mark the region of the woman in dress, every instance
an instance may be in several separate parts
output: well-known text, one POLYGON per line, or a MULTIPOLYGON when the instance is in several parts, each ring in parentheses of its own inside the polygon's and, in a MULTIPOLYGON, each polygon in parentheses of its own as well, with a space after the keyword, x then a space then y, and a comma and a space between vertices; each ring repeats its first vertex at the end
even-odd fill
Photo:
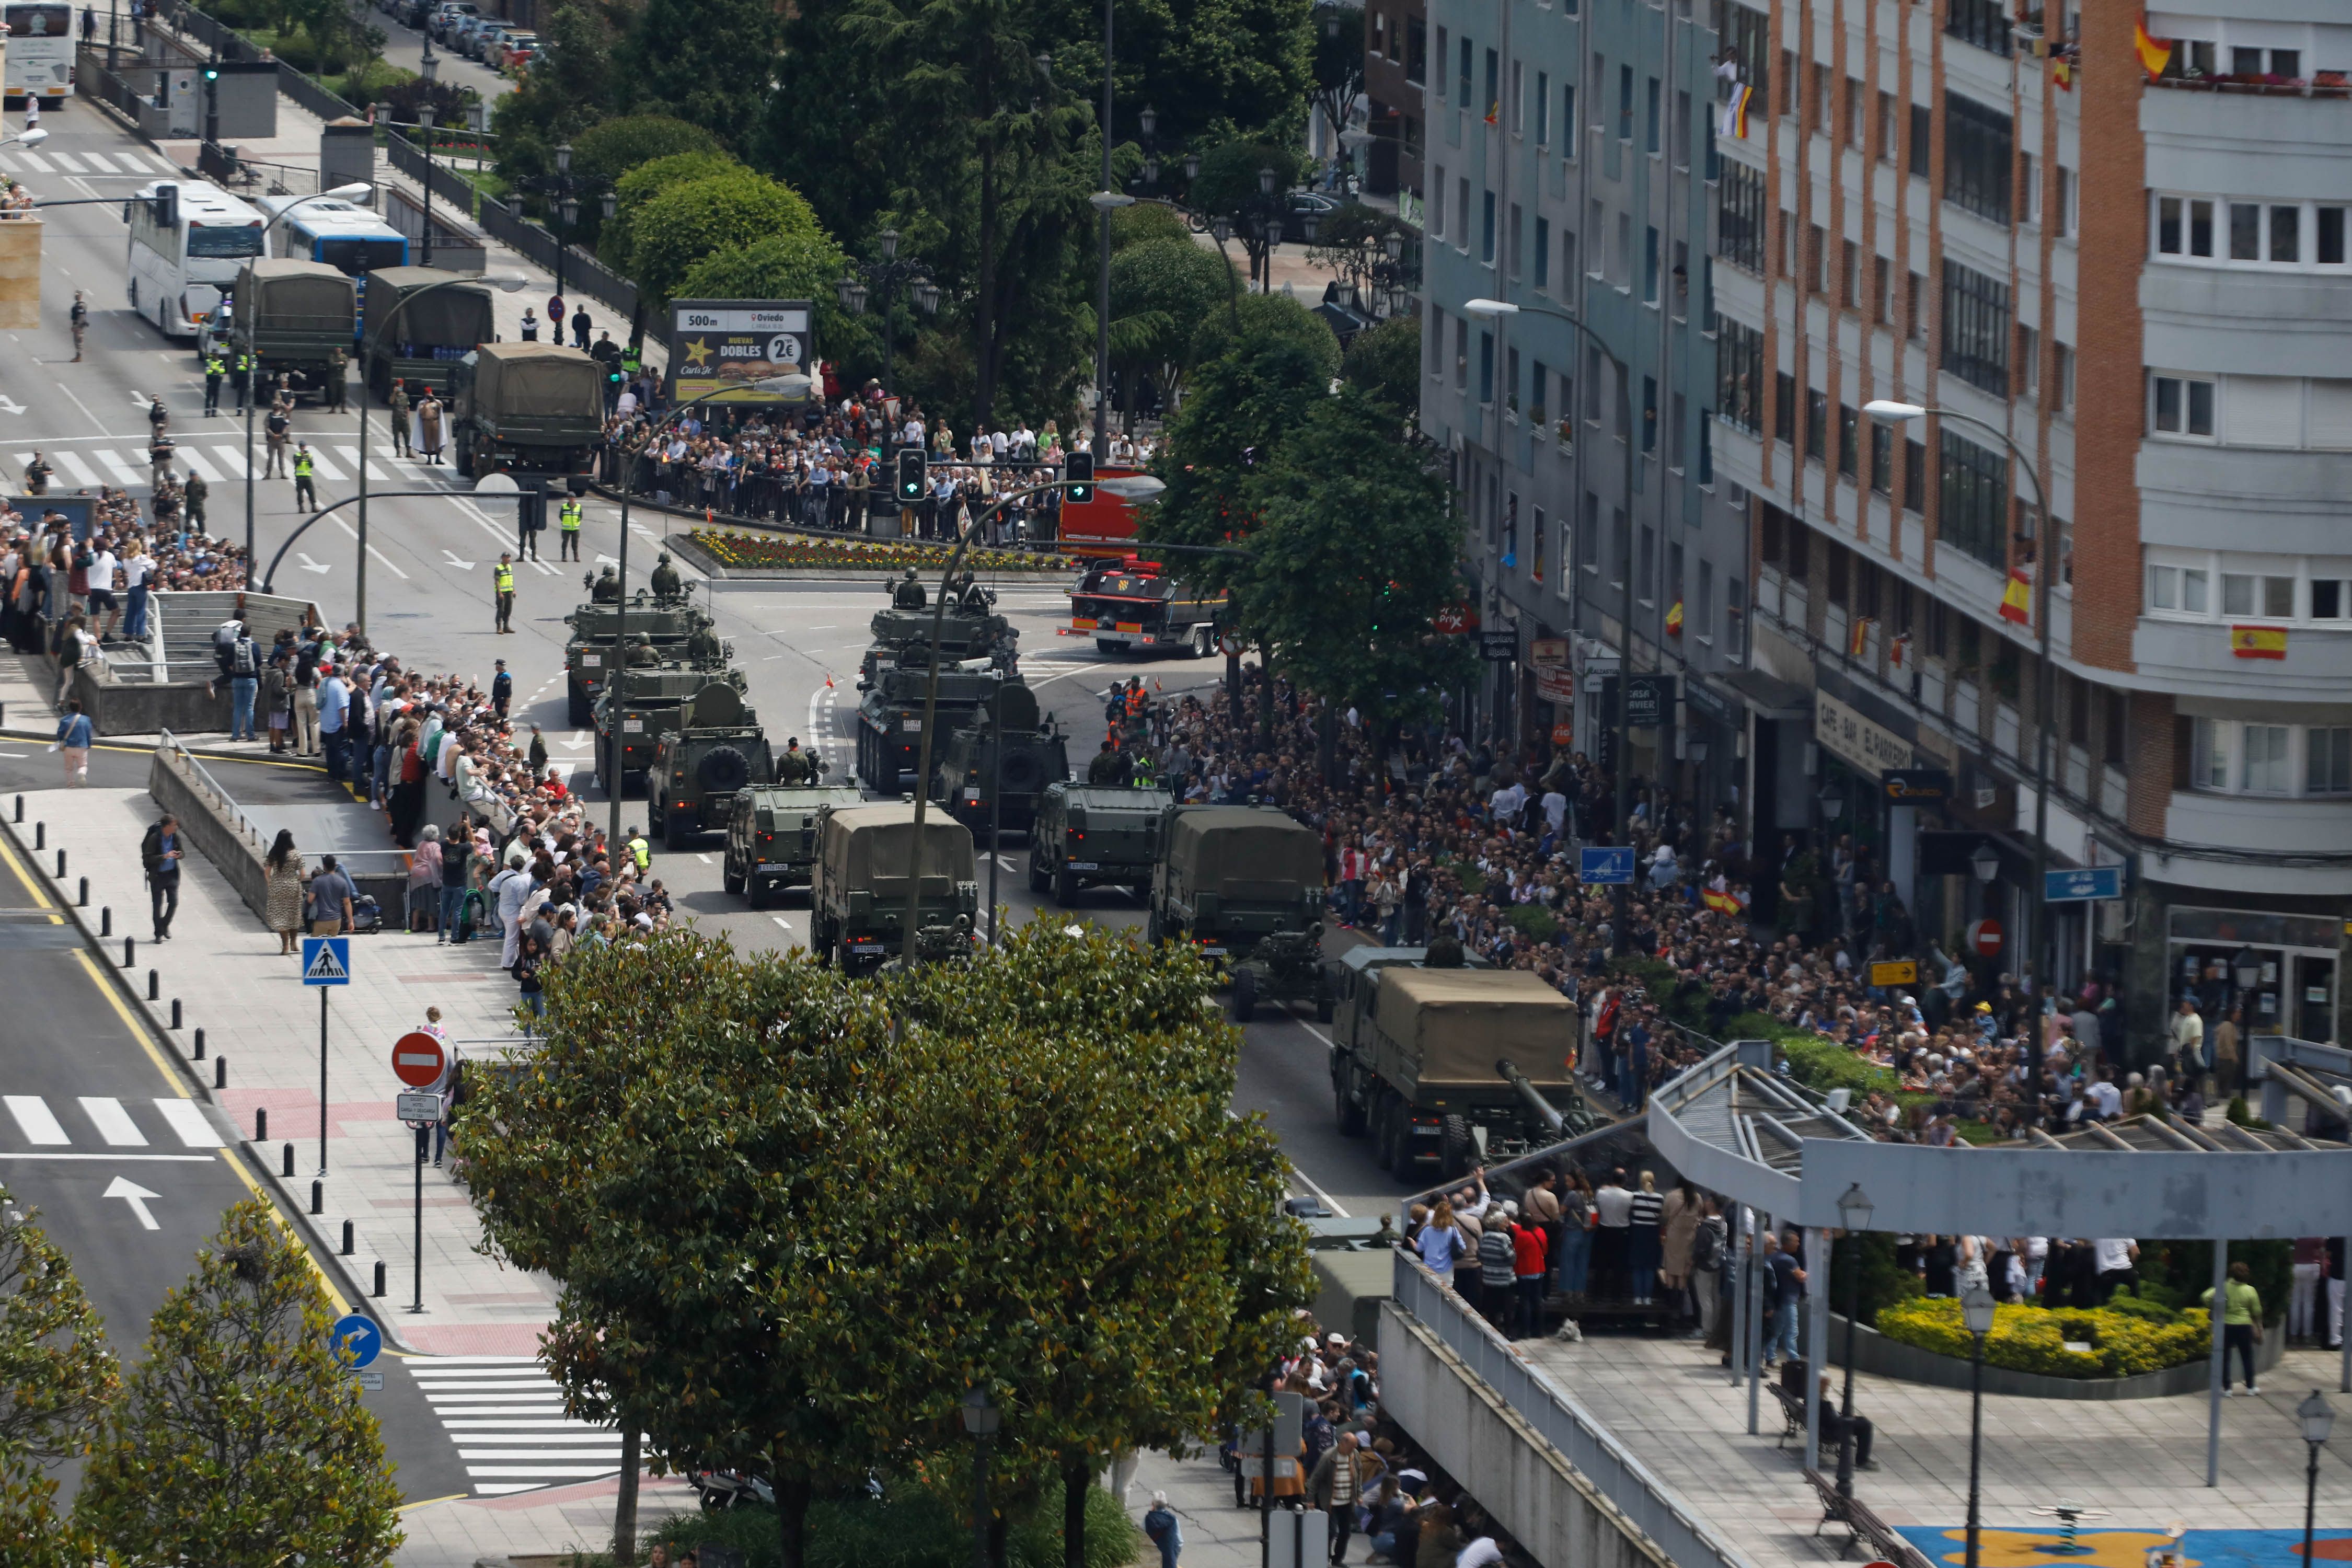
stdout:
POLYGON ((296 853, 290 830, 280 829, 265 860, 267 924, 280 937, 280 955, 295 955, 299 951, 297 937, 301 929, 304 872, 302 858, 296 853))

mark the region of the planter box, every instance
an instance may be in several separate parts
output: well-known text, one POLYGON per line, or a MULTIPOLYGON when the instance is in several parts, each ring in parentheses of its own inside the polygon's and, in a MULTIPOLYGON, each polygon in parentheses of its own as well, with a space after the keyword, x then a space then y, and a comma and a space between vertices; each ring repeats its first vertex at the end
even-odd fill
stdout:
MULTIPOLYGON (((2167 1397, 2200 1393, 2208 1387, 2210 1364, 2203 1358, 2183 1365, 2123 1378, 2077 1379, 2038 1374, 1987 1364, 1983 1370, 1983 1391, 1989 1394, 2049 1399, 2117 1400, 2167 1397)), ((1901 1381, 1966 1391, 1970 1387, 1971 1363, 1886 1338, 1868 1326, 1860 1327, 1855 1336, 1855 1368, 1901 1381)), ((2264 1337, 2254 1352, 2258 1373, 2268 1373, 2279 1363, 2286 1346, 2284 1324, 2265 1327, 2264 1337)), ((1842 1365, 1845 1344, 1845 1322, 1843 1315, 1832 1313, 1829 1341, 1832 1355, 1824 1360, 1842 1365)))

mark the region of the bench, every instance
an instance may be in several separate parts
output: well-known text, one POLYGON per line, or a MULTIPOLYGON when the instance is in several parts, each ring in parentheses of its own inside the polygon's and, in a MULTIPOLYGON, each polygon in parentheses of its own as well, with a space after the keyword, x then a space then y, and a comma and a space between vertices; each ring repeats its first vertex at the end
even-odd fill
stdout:
POLYGON ((1790 1437, 1802 1438, 1807 1431, 1807 1412, 1805 1400, 1790 1392, 1777 1380, 1767 1384, 1783 1416, 1783 1427, 1775 1449, 1784 1448, 1790 1437))
POLYGON ((1810 1468, 1802 1472, 1823 1506, 1823 1514, 1813 1533, 1818 1537, 1822 1527, 1833 1521, 1844 1524, 1850 1532, 1840 1551, 1841 1559, 1859 1542, 1867 1542, 1877 1558, 1903 1568, 1928 1568, 1924 1558, 1901 1535, 1885 1522, 1858 1498, 1840 1495, 1834 1481, 1810 1468))

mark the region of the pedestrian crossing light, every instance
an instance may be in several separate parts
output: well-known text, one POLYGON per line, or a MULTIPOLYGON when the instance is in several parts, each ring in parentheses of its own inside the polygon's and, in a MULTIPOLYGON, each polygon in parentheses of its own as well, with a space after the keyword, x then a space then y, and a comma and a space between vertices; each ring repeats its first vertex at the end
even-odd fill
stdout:
POLYGON ((897 455, 896 499, 902 503, 916 504, 922 500, 926 488, 926 461, 924 453, 919 448, 909 447, 899 450, 897 455))
POLYGON ((1066 458, 1065 478, 1067 501, 1073 504, 1084 504, 1091 502, 1095 497, 1095 460, 1092 453, 1074 452, 1066 458))

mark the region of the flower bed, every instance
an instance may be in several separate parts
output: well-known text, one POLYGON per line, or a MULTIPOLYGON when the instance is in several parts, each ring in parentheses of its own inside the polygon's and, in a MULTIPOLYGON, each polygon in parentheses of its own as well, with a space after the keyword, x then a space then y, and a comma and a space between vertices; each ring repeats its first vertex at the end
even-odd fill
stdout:
MULTIPOLYGON (((696 547, 723 566, 741 570, 790 570, 796 569, 898 571, 907 568, 944 570, 952 552, 944 544, 731 532, 704 529, 692 531, 688 536, 696 547)), ((966 552, 963 562, 976 573, 1058 573, 1070 571, 1082 563, 1055 554, 975 548, 966 552)))
MULTIPOLYGON (((2206 1358, 2211 1345, 2207 1314, 2201 1308, 2168 1312, 2135 1301, 2135 1310, 2055 1309, 2000 1305, 1985 1344, 1986 1364, 2048 1376, 2078 1379, 2125 1377, 2165 1369, 2206 1358), (2068 1342, 2089 1343, 2088 1352, 2067 1349, 2068 1342)), ((1890 1340, 1965 1361, 1972 1349, 1957 1299, 1922 1297, 1880 1308, 1874 1327, 1890 1340)))

